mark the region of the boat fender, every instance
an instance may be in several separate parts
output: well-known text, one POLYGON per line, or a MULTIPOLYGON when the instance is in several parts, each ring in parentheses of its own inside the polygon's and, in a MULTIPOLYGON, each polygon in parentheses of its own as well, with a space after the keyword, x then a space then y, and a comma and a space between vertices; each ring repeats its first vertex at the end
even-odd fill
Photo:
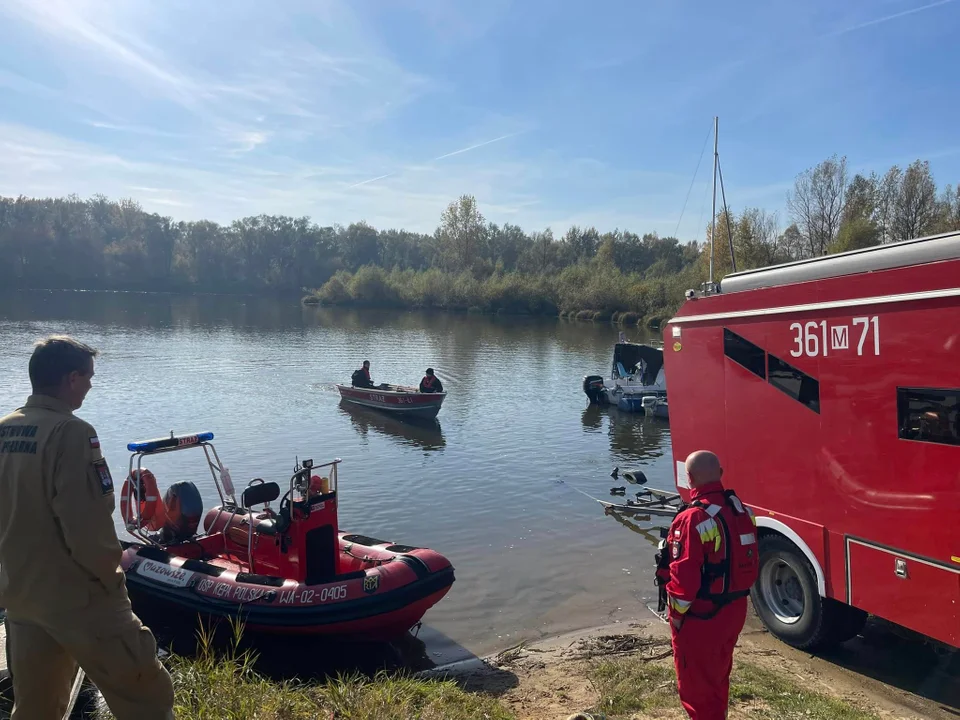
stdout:
POLYGON ((131 470, 122 487, 120 499, 121 516, 128 527, 145 528, 148 524, 156 530, 161 528, 165 519, 165 512, 160 498, 156 479, 152 472, 145 467, 138 470, 131 470), (139 504, 139 523, 137 516, 137 504, 139 504))

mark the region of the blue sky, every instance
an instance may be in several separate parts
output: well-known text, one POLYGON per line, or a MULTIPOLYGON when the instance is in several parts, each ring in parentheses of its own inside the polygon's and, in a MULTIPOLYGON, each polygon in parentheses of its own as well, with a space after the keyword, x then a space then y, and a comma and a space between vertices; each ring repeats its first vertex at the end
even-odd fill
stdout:
POLYGON ((462 193, 474 194, 488 220, 562 234, 571 223, 649 231, 701 239, 709 216, 710 146, 680 218, 714 114, 720 117, 720 157, 730 207, 759 206, 777 211, 786 226, 785 196, 796 174, 834 153, 846 154, 852 170, 884 172, 891 164, 929 158, 938 185, 960 183, 960 140, 957 136, 960 0, 843 0, 687 2, 680 0, 639 0, 596 3, 531 0, 278 0, 274 3, 250 0, 4 0, 0 6, 0 195, 135 197, 145 208, 180 219, 229 220, 258 213, 308 215, 321 224, 365 220, 378 227, 433 231, 446 204, 462 193))

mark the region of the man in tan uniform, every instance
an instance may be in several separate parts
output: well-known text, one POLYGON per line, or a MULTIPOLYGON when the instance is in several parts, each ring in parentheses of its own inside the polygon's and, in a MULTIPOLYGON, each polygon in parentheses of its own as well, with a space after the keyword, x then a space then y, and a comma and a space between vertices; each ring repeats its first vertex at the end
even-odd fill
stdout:
POLYGON ((112 516, 115 506, 113 481, 93 426, 75 416, 92 384, 94 349, 67 337, 53 337, 37 344, 28 366, 33 392, 23 407, 0 419, 0 606, 7 609, 7 650, 15 697, 12 720, 62 720, 78 663, 100 691, 117 720, 172 720, 174 695, 170 676, 157 659, 155 636, 133 613, 120 566, 121 551, 112 516))

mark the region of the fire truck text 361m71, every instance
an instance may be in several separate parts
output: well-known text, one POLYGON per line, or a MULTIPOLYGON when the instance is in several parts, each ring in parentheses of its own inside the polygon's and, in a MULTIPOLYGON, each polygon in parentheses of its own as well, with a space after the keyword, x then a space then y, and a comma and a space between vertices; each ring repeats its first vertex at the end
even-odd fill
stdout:
MULTIPOLYGON (((822 321, 810 321, 804 324, 796 322, 790 325, 790 330, 795 332, 793 339, 796 345, 790 352, 791 356, 798 357, 805 355, 811 357, 828 356, 830 351, 841 351, 850 349, 851 326, 847 324, 828 324, 827 320, 822 321)), ((852 318, 852 327, 854 334, 860 331, 856 349, 857 356, 863 356, 865 349, 869 351, 868 337, 872 335, 872 347, 874 355, 880 355, 879 323, 878 316, 852 318)))

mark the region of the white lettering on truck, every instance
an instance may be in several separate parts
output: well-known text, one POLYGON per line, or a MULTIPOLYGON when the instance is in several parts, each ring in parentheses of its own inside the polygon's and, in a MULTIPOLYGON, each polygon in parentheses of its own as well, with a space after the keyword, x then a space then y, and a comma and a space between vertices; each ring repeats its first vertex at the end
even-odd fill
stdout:
MULTIPOLYGON (((850 349, 850 324, 830 324, 824 319, 823 321, 809 321, 804 324, 795 321, 788 328, 795 333, 793 340, 796 348, 790 350, 791 357, 799 357, 805 355, 809 357, 829 356, 830 351, 844 351, 850 349)), ((869 354, 876 356, 880 355, 879 322, 878 316, 856 317, 852 319, 854 333, 859 332, 856 349, 857 356, 869 354), (873 342, 868 342, 869 337, 873 342)))

